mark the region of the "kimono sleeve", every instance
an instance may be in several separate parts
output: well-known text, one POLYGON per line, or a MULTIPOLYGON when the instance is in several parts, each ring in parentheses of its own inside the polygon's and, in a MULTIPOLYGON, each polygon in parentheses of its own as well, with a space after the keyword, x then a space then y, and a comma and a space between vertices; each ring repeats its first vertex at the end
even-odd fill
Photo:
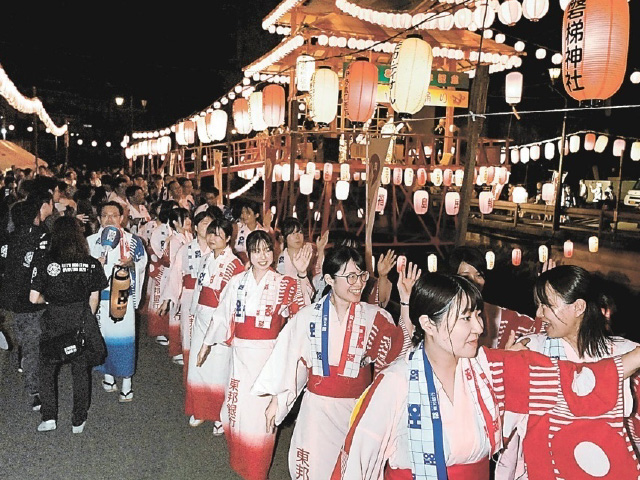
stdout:
POLYGON ((351 419, 351 425, 331 476, 331 480, 352 479, 376 479, 383 478, 384 468, 394 449, 397 426, 401 418, 404 406, 406 410, 406 397, 400 393, 408 388, 402 382, 398 382, 397 374, 389 375, 382 373, 377 375, 373 383, 362 395, 355 407, 351 419))
POLYGON ((385 311, 381 309, 376 309, 373 325, 368 341, 367 350, 367 356, 373 360, 375 365, 375 373, 377 373, 391 363, 397 358, 407 352, 410 345, 410 337, 402 321, 397 327, 391 316, 385 311))
POLYGON ((189 244, 181 246, 172 262, 171 262, 167 276, 167 282, 164 283, 163 288, 160 293, 160 298, 161 302, 169 299, 172 303, 176 304, 180 297, 182 289, 182 285, 184 253, 189 244))
POLYGON ((285 418, 293 406, 296 399, 306 384, 308 379, 307 361, 304 353, 309 351, 309 344, 307 335, 308 323, 305 318, 307 309, 303 309, 285 324, 278 336, 273 350, 251 389, 251 393, 255 395, 272 395, 278 397, 278 410, 275 421, 278 426, 285 418))
POLYGON ((138 308, 143 295, 142 292, 145 277, 147 262, 147 254, 142 239, 136 235, 132 235, 132 245, 134 265, 134 284, 132 285, 134 293, 134 308, 138 308))
POLYGON ((213 312, 203 343, 206 345, 212 345, 218 343, 227 343, 231 336, 232 318, 234 314, 237 297, 237 292, 236 283, 233 279, 224 288, 218 306, 213 312))

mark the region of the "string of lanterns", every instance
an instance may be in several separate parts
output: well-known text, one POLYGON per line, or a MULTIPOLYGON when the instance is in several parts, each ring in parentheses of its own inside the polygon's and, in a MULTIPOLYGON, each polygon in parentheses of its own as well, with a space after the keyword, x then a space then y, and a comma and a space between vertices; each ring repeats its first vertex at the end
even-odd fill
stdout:
POLYGON ((258 172, 258 174, 253 177, 249 182, 235 192, 229 194, 228 197, 231 201, 232 200, 242 195, 248 191, 252 187, 261 179, 262 179, 264 175, 263 171, 262 173, 258 172))
POLYGON ((36 97, 32 98, 28 98, 23 96, 9 77, 0 64, 0 95, 5 98, 10 105, 21 113, 28 114, 32 114, 36 113, 51 134, 58 136, 64 135, 67 131, 67 124, 57 127, 46 111, 40 100, 36 97))

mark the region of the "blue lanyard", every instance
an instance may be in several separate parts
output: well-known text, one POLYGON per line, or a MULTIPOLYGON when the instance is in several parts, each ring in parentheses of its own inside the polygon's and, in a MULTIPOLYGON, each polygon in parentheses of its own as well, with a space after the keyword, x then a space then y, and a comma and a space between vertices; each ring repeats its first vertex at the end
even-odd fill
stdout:
POLYGON ((321 343, 322 353, 321 351, 322 361, 323 376, 327 377, 330 376, 329 358, 329 349, 328 345, 329 341, 329 313, 330 303, 329 301, 330 295, 327 295, 323 303, 322 312, 321 343))
POLYGON ((434 439, 434 449, 436 462, 437 480, 447 480, 447 473, 444 452, 444 445, 442 425, 438 400, 437 391, 435 387, 432 368, 427 357, 425 350, 422 348, 424 366, 430 405, 434 439))

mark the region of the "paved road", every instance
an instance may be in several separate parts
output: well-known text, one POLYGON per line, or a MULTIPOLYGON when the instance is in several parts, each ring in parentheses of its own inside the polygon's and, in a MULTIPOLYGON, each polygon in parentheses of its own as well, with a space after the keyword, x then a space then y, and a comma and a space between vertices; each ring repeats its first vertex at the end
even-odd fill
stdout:
MULTIPOLYGON (((101 376, 94 372, 92 386, 92 402, 86 427, 82 434, 71 434, 71 408, 72 396, 70 367, 64 367, 60 375, 58 429, 51 432, 36 432, 41 415, 31 411, 15 361, 8 352, 0 350, 0 480, 42 479, 55 480, 132 480, 145 479, 164 480, 234 479, 239 478, 228 466, 228 453, 224 437, 212 437, 212 425, 206 423, 196 428, 189 427, 187 418, 183 412, 184 389, 181 378, 181 368, 170 361, 166 348, 156 344, 148 337, 141 335, 139 347, 138 370, 133 379, 134 400, 130 403, 120 404, 116 393, 105 393, 101 386, 101 376)), ((270 475, 271 479, 288 479, 287 452, 293 426, 289 425, 281 430, 270 475)))

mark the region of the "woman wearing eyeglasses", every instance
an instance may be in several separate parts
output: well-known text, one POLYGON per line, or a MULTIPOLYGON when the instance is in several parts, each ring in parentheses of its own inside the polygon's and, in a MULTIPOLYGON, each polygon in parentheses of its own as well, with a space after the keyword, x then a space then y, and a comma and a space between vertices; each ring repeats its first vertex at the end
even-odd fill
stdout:
POLYGON ((322 270, 326 282, 332 290, 317 302, 301 310, 284 328, 278 337, 273 352, 253 386, 252 394, 272 397, 265 414, 267 431, 271 431, 284 420, 303 388, 307 387, 297 419, 289 451, 289 468, 292 478, 328 479, 330 475, 349 427, 349 418, 358 398, 371 383, 374 375, 406 350, 409 345, 409 336, 404 324, 396 325, 390 315, 379 307, 361 301, 362 291, 369 277, 362 254, 349 246, 339 246, 325 254, 322 270))
MULTIPOLYGON (((275 443, 275 430, 264 431, 264 412, 270 399, 251 394, 250 389, 272 351, 279 333, 287 320, 306 305, 299 280, 280 274, 273 270, 274 256, 274 245, 272 237, 262 230, 255 230, 248 235, 246 245, 250 263, 250 269, 231 278, 223 292, 218 306, 212 313, 210 322, 197 358, 197 366, 203 365, 213 344, 226 344, 231 346, 231 367, 225 402, 222 407, 221 418, 228 447, 231 467, 245 479, 263 480, 267 478, 275 443)), ((297 269, 305 270, 310 258, 310 251, 306 257, 301 253, 293 259, 297 269)))

